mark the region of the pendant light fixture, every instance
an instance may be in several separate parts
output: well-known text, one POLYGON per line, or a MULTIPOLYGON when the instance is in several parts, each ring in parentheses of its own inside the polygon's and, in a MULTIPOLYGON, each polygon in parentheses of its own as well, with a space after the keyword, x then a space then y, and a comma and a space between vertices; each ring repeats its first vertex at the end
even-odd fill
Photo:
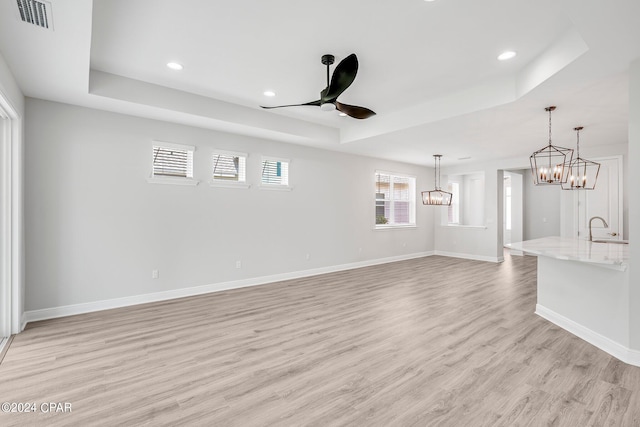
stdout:
POLYGON ((433 156, 434 158, 435 189, 430 191, 424 191, 421 193, 422 199, 424 205, 444 206, 450 206, 452 201, 452 193, 441 190, 440 183, 440 162, 442 155, 438 154, 433 156))
POLYGON ((551 120, 551 112, 555 110, 555 106, 545 107, 545 109, 549 114, 549 141, 547 146, 533 153, 530 158, 531 169, 535 185, 557 185, 563 183, 563 179, 568 178, 564 171, 565 165, 571 162, 574 150, 552 145, 551 120))
POLYGON ((580 126, 575 128, 577 136, 576 152, 577 158, 572 160, 564 166, 564 172, 567 176, 563 179, 562 188, 564 190, 594 190, 600 169, 600 164, 595 162, 580 158, 579 145, 579 139, 580 131, 584 128, 580 126))

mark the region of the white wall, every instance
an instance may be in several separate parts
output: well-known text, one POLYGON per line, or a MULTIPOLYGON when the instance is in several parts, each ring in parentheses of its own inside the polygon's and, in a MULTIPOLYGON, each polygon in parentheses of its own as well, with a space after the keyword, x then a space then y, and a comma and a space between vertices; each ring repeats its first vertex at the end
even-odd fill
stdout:
POLYGON ((433 251, 433 213, 418 202, 417 229, 374 230, 374 171, 378 169, 417 175, 417 190, 433 187, 432 171, 428 168, 224 133, 27 98, 26 111, 26 140, 27 310, 35 310, 218 283, 433 251), (195 187, 148 184, 152 139, 195 145, 194 176, 202 182, 195 187), (247 179, 253 186, 249 189, 212 188, 208 184, 212 148, 248 152, 247 179), (293 190, 289 192, 259 190, 258 185, 261 155, 291 158, 289 177, 293 190), (159 269, 160 279, 151 279, 152 269, 159 269), (235 269, 236 260, 242 261, 242 269, 235 269))
POLYGON ((523 236, 524 240, 529 240, 551 236, 560 236, 561 210, 561 201, 562 191, 559 186, 552 185, 546 186, 543 185, 539 186, 534 185, 530 169, 522 170, 523 179, 523 194, 524 198, 523 203, 524 207, 523 212, 523 236))
POLYGON ((462 206, 461 223, 467 225, 484 225, 484 210, 477 207, 484 205, 484 192, 485 188, 484 177, 484 173, 474 173, 472 174, 467 174, 463 176, 463 183, 461 186, 461 191, 463 199, 462 206))

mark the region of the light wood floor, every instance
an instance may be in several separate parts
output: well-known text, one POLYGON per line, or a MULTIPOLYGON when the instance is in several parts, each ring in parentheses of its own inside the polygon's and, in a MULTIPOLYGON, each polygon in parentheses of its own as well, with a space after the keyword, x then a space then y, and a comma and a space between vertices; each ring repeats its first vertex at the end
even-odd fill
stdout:
POLYGON ((437 257, 425 258, 220 293, 34 323, 14 339, 0 367, 0 402, 70 402, 73 413, 43 414, 0 414, 0 425, 89 425, 312 426, 457 426, 640 426, 640 368, 629 366, 535 315, 535 257, 514 257, 501 264, 437 257))

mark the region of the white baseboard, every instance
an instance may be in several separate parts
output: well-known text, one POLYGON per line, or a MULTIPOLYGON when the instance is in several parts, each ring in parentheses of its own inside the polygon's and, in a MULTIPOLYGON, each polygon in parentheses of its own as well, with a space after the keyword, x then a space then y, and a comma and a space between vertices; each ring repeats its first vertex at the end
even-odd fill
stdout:
POLYGON ((246 287, 262 285, 282 281, 341 271, 400 261, 431 256, 433 251, 404 255, 331 266, 300 271, 259 277, 240 280, 152 293, 99 301, 28 311, 24 313, 25 324, 31 322, 80 314, 153 302, 162 301, 246 287))
POLYGON ((437 251, 433 251, 435 255, 457 258, 473 260, 490 262, 499 263, 504 261, 504 256, 496 257, 492 257, 479 255, 460 253, 456 253, 444 251, 437 251))
POLYGON ((631 365, 640 366, 640 351, 631 349, 602 335, 595 332, 586 327, 567 318, 537 303, 535 313, 541 317, 551 322, 620 360, 631 365))

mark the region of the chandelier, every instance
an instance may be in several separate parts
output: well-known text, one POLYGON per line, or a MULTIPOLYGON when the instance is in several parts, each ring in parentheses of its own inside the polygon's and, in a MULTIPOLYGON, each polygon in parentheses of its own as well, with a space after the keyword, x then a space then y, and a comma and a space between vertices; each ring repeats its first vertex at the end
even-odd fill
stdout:
POLYGON ((583 127, 576 127, 575 129, 577 136, 576 151, 577 157, 564 165, 565 176, 561 185, 563 190, 593 190, 595 187, 599 172, 600 164, 595 162, 584 159, 580 157, 579 148, 579 135, 583 127))
POLYGON ((535 185, 555 185, 565 183, 568 176, 564 171, 566 166, 570 163, 573 155, 574 150, 552 145, 551 118, 551 112, 555 110, 555 106, 545 107, 545 109, 549 114, 549 140, 548 145, 532 154, 530 158, 531 169, 535 185))
POLYGON ((434 159, 434 175, 435 189, 430 191, 424 191, 421 193, 422 199, 424 205, 444 206, 450 206, 452 201, 452 193, 441 190, 440 183, 440 162, 442 155, 437 154, 433 155, 434 159))

